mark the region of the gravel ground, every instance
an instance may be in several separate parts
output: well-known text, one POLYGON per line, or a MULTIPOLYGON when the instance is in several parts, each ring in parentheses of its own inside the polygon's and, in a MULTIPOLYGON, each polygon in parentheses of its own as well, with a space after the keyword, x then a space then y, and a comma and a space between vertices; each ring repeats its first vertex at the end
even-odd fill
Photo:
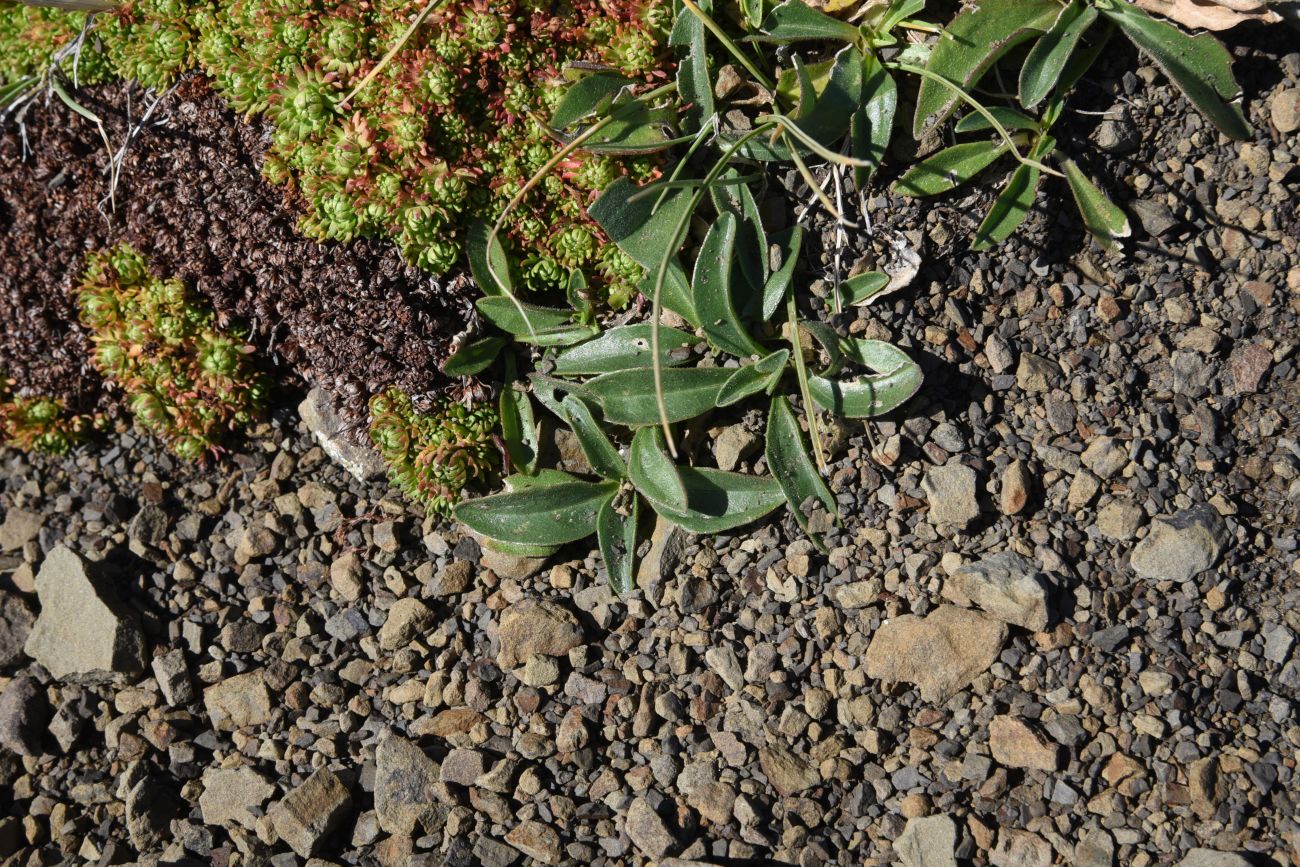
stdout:
MULTIPOLYGON (((843 323, 852 332, 896 338, 924 361, 929 385, 900 418, 842 428, 831 478, 847 519, 820 555, 785 518, 708 540, 658 533, 633 597, 619 601, 606 590, 595 553, 577 545, 545 564, 487 553, 453 526, 421 518, 379 484, 360 484, 330 462, 292 411, 281 412, 220 464, 195 470, 130 435, 59 461, 1 452, 0 597, 0 853, 6 864, 119 863, 438 865, 720 863, 956 865, 1299 865, 1300 582, 1296 534, 1300 487, 1295 360, 1300 283, 1296 212, 1300 56, 1273 47, 1240 50, 1256 142, 1222 142, 1149 70, 1094 82, 1096 115, 1078 116, 1100 149, 1089 170, 1132 194, 1140 225, 1131 256, 1112 259, 1082 247, 1070 209, 1046 200, 1026 236, 991 256, 964 252, 965 236, 989 199, 981 190, 922 211, 879 198, 875 239, 851 238, 851 251, 901 232, 926 263, 911 288, 843 323)), ((743 419, 717 432, 718 462, 762 469, 743 419)))

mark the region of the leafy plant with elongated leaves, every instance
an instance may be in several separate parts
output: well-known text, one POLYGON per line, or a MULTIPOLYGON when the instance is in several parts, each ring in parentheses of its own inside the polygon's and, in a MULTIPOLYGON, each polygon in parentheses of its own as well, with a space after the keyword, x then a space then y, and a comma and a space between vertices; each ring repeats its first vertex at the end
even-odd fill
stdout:
MULTIPOLYGON (((1225 52, 1211 37, 1190 37, 1119 0, 985 0, 962 11, 945 29, 918 18, 924 0, 897 0, 867 5, 853 23, 815 9, 802 0, 741 0, 738 16, 716 20, 709 0, 680 0, 669 43, 677 52, 676 77, 671 83, 649 86, 609 68, 588 69, 562 94, 550 121, 564 146, 524 188, 537 184, 570 154, 680 153, 663 178, 643 186, 621 178, 606 187, 588 212, 620 250, 646 273, 638 288, 650 305, 648 320, 604 325, 585 298, 581 272, 568 271, 568 309, 523 302, 499 236, 503 219, 470 231, 470 263, 485 296, 477 305, 484 318, 542 357, 538 372, 503 390, 500 415, 515 469, 502 493, 460 504, 455 515, 496 546, 522 554, 547 555, 561 545, 595 535, 615 589, 630 589, 638 521, 646 509, 693 532, 721 532, 748 523, 785 503, 813 539, 833 523, 837 507, 819 472, 825 467, 817 413, 865 418, 896 409, 920 389, 921 369, 907 354, 886 342, 843 338, 824 322, 802 316, 794 279, 803 229, 769 232, 758 207, 766 165, 794 165, 827 211, 848 224, 812 173, 814 163, 851 169, 860 191, 880 165, 895 133, 899 74, 920 78, 913 132, 918 137, 964 107, 954 133, 991 138, 956 144, 912 168, 897 183, 909 195, 932 195, 954 188, 1006 155, 1017 165, 977 232, 975 247, 1005 240, 1030 211, 1042 174, 1061 175, 1070 186, 1088 229, 1107 247, 1129 234, 1126 215, 1057 148, 1051 132, 1071 88, 1095 61, 1112 29, 1119 29, 1153 57, 1211 119, 1231 135, 1244 132, 1225 52), (770 476, 745 475, 681 463, 675 440, 713 411, 762 395, 769 401, 765 461, 770 476), (534 400, 573 431, 599 481, 541 468, 534 400), (1021 110, 982 103, 971 91, 1025 42, 1020 77, 1021 110), (784 392, 797 383, 804 425, 784 392), (662 325, 663 308, 675 314, 690 330, 662 325), (691 225, 710 212, 703 238, 691 239, 691 225), (930 43, 910 40, 917 33, 938 34, 930 43), (755 53, 753 45, 780 46, 775 52, 755 53)), ((896 285, 887 273, 868 272, 837 286, 832 305, 866 304, 896 285)), ((456 373, 479 373, 491 365, 507 341, 493 335, 465 346, 447 366, 456 373)))
POLYGON ((931 51, 919 89, 912 133, 919 138, 960 108, 966 92, 1008 57, 1020 64, 1016 94, 1006 96, 1007 104, 967 113, 952 128, 957 135, 973 135, 974 139, 946 147, 907 170, 895 187, 913 197, 941 194, 975 178, 1015 147, 1022 147, 1030 158, 1015 167, 976 232, 973 248, 984 249, 1005 239, 1023 222, 1034 202, 1043 174, 1064 177, 1087 229, 1105 249, 1114 250, 1131 231, 1126 215, 1059 147, 1050 130, 1062 114, 1068 94, 1118 32, 1153 61, 1217 129, 1232 138, 1249 138, 1249 130, 1238 102, 1241 92, 1231 73, 1231 56, 1211 34, 1193 36, 1123 0, 985 0, 963 10, 945 29, 931 51))
POLYGON ((94 417, 70 412, 62 400, 44 396, 20 396, 13 393, 14 382, 0 372, 0 445, 11 445, 23 450, 58 455, 64 454, 84 439, 87 433, 99 420, 94 417))

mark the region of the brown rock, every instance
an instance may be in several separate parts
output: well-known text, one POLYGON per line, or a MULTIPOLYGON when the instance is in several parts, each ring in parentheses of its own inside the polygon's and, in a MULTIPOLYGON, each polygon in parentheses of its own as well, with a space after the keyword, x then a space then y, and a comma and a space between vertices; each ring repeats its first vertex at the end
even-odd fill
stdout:
POLYGON ((497 662, 503 668, 512 668, 524 662, 531 655, 561 656, 582 643, 583 636, 576 617, 572 613, 555 603, 533 599, 525 599, 512 605, 502 613, 498 633, 499 648, 497 662))
POLYGON ((982 613, 944 604, 923 618, 915 615, 904 615, 884 623, 874 635, 865 655, 866 674, 870 677, 888 682, 902 681, 916 684, 927 701, 943 701, 967 686, 996 660, 1007 635, 1006 625, 982 613))
POLYGON ((523 821, 506 836, 506 841, 527 856, 545 864, 558 864, 561 859, 561 848, 559 834, 551 826, 535 821, 523 821))
POLYGON ((1013 717, 1002 715, 994 718, 990 724, 990 750, 994 759, 1005 766, 1015 768, 1030 768, 1055 772, 1060 766, 1060 748, 1048 741, 1022 721, 1013 717))
POLYGON ((1004 515, 1012 515, 1017 514, 1024 508, 1028 501, 1032 481, 1025 463, 1020 460, 1015 460, 1007 468, 1003 476, 1000 493, 1000 509, 1004 515))
POLYGON ((277 835, 301 857, 306 858, 314 855, 324 838, 338 827, 351 809, 351 795, 333 771, 323 768, 318 770, 300 785, 271 807, 267 814, 277 835))
POLYGON ((819 784, 821 780, 820 773, 807 759, 779 746, 773 746, 759 750, 759 760, 761 769, 774 789, 782 796, 793 795, 819 784))

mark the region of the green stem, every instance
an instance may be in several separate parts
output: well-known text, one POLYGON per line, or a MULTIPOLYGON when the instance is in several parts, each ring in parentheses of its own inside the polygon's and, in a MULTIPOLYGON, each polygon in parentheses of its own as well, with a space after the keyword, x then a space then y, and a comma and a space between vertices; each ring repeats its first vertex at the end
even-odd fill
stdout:
POLYGON ((819 426, 816 419, 816 405, 813 401, 810 390, 805 360, 803 356, 799 325, 797 317, 797 307, 793 291, 787 290, 788 323, 796 375, 798 381, 810 438, 819 471, 826 472, 826 461, 819 426))
POLYGON ((776 87, 767 76, 759 70, 749 57, 742 52, 739 47, 722 29, 717 23, 692 0, 682 0, 683 5, 692 12, 754 78, 761 85, 769 92, 775 93, 776 87))
POLYGON ((989 122, 992 127, 1006 143, 1010 151, 1020 163, 1037 169, 1043 173, 1063 178, 1064 174, 1022 154, 1015 144, 1010 134, 992 113, 962 88, 949 80, 927 69, 898 61, 883 61, 883 65, 889 68, 911 73, 940 84, 950 90, 961 100, 969 105, 989 122))

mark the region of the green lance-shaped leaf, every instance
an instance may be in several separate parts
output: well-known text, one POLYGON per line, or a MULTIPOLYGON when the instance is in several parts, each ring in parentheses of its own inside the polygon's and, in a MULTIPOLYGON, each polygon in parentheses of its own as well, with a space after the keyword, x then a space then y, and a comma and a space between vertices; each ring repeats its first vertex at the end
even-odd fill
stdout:
POLYGON ((825 85, 817 94, 815 100, 808 104, 806 97, 801 99, 798 112, 793 118, 800 128, 815 140, 829 147, 836 146, 848 130, 854 114, 863 103, 864 75, 864 55, 856 46, 851 45, 839 50, 825 85))
POLYGON ((920 197, 941 194, 967 182, 1009 150, 1005 141, 989 140, 957 144, 944 149, 913 166, 896 182, 895 189, 903 194, 920 197))
POLYGON ((449 376, 468 376, 476 374, 484 370, 495 360, 499 353, 509 342, 506 338, 499 336, 491 336, 462 346, 444 365, 443 372, 449 376))
POLYGON ((840 288, 844 303, 850 305, 863 305, 868 303, 887 288, 890 282, 890 275, 876 271, 867 271, 849 278, 841 283, 840 288))
MULTIPOLYGON (((838 509, 835 499, 816 469, 805 448, 802 434, 796 417, 787 399, 779 395, 772 399, 765 440, 765 453, 767 466, 781 487, 794 517, 804 531, 808 532, 809 518, 803 511, 803 504, 812 497, 820 502, 830 514, 838 516, 838 509)), ((820 547, 820 539, 815 539, 820 547)))
POLYGON ((498 236, 492 236, 491 226, 479 219, 468 226, 466 246, 467 256, 472 275, 480 289, 486 296, 506 296, 514 291, 509 259, 498 236))
POLYGON ((516 340, 544 346, 560 346, 574 344, 593 336, 598 332, 595 327, 572 323, 572 310, 544 307, 515 301, 506 297, 486 297, 478 299, 476 306, 482 315, 496 326, 513 335, 516 340), (533 330, 529 331, 529 321, 533 330))
POLYGON ((1063 165, 1067 180, 1086 227, 1103 248, 1112 251, 1118 249, 1120 239, 1129 237, 1131 231, 1127 215, 1106 196, 1101 189, 1082 173, 1073 160, 1065 160, 1063 165))
POLYGON ((561 406, 565 411, 567 420, 592 468, 601 476, 611 479, 620 479, 626 476, 626 466, 618 450, 599 426, 585 402, 571 394, 561 400, 561 406))
POLYGON ((882 341, 853 340, 842 342, 847 355, 875 372, 852 380, 833 380, 822 377, 809 377, 809 390, 814 400, 825 409, 844 417, 859 418, 878 416, 896 409, 917 393, 923 381, 923 375, 919 366, 900 349, 882 341))
MULTIPOLYGON (((706 28, 700 17, 684 11, 676 17, 669 39, 670 46, 680 49, 676 80, 680 101, 691 106, 685 112, 687 129, 698 129, 714 112, 714 94, 708 61, 706 28)), ((706 12, 711 10, 706 2, 701 8, 706 12)))
MULTIPOLYGON (((1026 218, 1036 197, 1041 172, 1034 166, 1021 163, 1012 174, 1007 184, 998 195, 985 218, 977 229, 971 250, 984 250, 1006 239, 1026 218)), ((1035 159, 1039 159, 1054 148, 1055 140, 1050 137, 1044 137, 1030 155, 1035 159)))
POLYGON ((460 503, 454 509, 457 519, 473 530, 491 539, 513 545, 547 546, 566 544, 595 534, 599 507, 619 488, 613 481, 591 482, 578 481, 493 495, 460 503))
POLYGON ((1022 106, 1028 109, 1034 109, 1055 87, 1069 59, 1077 47, 1082 37, 1098 17, 1097 8, 1076 0, 1072 0, 1062 10, 1050 29, 1038 40, 1030 51, 1021 70, 1019 81, 1019 98, 1022 106))
POLYGON ((732 278, 736 244, 738 220, 731 212, 722 212, 711 226, 702 244, 696 261, 692 283, 692 300, 706 336, 717 348, 737 356, 762 355, 765 351, 749 334, 741 322, 735 309, 732 297, 732 278))
MULTIPOLYGON (((690 205, 692 195, 689 190, 669 189, 663 195, 663 201, 655 208, 661 193, 652 185, 641 189, 624 177, 609 185, 587 212, 624 253, 648 271, 647 279, 653 282, 652 275, 658 271, 667 248, 673 244, 676 229, 690 205)), ((690 300, 690 288, 683 269, 676 258, 677 249, 673 249, 662 295, 663 305, 698 326, 699 322, 690 300)))
POLYGON ((605 123, 597 133, 583 142, 582 149, 591 153, 622 155, 651 154, 691 140, 690 136, 676 137, 676 109, 672 104, 653 105, 624 93, 618 96, 604 117, 605 123))
MULTIPOLYGON (((652 369, 633 369, 597 376, 585 384, 585 393, 598 403, 607 422, 633 427, 660 423, 652 369)), ((696 417, 715 407, 719 391, 732 372, 721 368, 670 368, 662 371, 662 382, 669 423, 696 417)))
POLYGON ((554 112, 551 123, 552 128, 562 131, 582 121, 591 119, 608 111, 617 95, 636 83, 630 79, 610 71, 597 71, 583 77, 571 84, 564 94, 554 112))
POLYGON ((773 478, 741 474, 705 468, 680 468, 682 480, 687 492, 689 510, 678 512, 660 504, 651 503, 656 512, 671 522, 691 532, 705 534, 723 532, 753 521, 764 516, 786 501, 779 484, 773 478))
POLYGON ((770 321, 784 299, 797 265, 803 237, 803 229, 796 225, 772 236, 768 253, 771 270, 763 289, 761 310, 763 321, 770 321), (779 257, 779 262, 775 261, 773 257, 779 257))
POLYGON ((851 155, 856 159, 870 161, 872 168, 854 166, 855 185, 863 190, 877 167, 883 162, 890 143, 897 107, 897 88, 893 79, 872 52, 864 55, 863 70, 863 99, 853 114, 850 126, 851 155))
MULTIPOLYGON (((981 0, 957 15, 940 36, 931 53, 926 69, 963 89, 972 87, 989 67, 1016 45, 1047 30, 1057 18, 1061 7, 1055 0, 981 0)), ((920 139, 928 127, 942 122, 954 108, 958 99, 951 87, 929 78, 923 78, 919 89, 913 127, 913 137, 920 139)))
MULTIPOLYGON (((738 220, 735 259, 749 287, 756 293, 762 289, 769 272, 766 236, 756 201, 747 183, 716 183, 709 188, 710 196, 718 213, 729 212, 738 220)), ((729 181, 740 177, 740 173, 734 168, 728 168, 720 177, 720 181, 729 181)), ((739 310, 746 312, 747 304, 739 304, 739 310)))
POLYGON ((787 0, 771 10, 761 25, 759 33, 747 38, 752 41, 784 43, 811 40, 828 40, 854 43, 860 36, 856 27, 811 8, 802 0, 787 0))
MULTIPOLYGON (((985 109, 1008 131, 1023 130, 1037 131, 1040 126, 1037 120, 1015 109, 999 106, 989 106, 985 109)), ((963 134, 983 131, 992 129, 992 124, 984 114, 972 111, 956 122, 953 129, 956 134, 963 134)))
POLYGON ((717 396, 717 403, 719 407, 729 406, 747 397, 769 389, 776 383, 784 372, 790 358, 790 350, 781 349, 759 360, 736 369, 723 385, 717 396))
POLYGON ((570 483, 584 481, 577 476, 561 470, 543 468, 532 474, 516 473, 506 477, 503 481, 505 490, 512 493, 530 490, 556 487, 570 483))
POLYGON ((1155 19, 1131 3, 1108 0, 1098 4, 1101 13, 1118 26, 1137 48, 1153 60, 1170 79, 1207 118, 1225 134, 1238 139, 1249 139, 1251 133, 1239 106, 1233 103, 1241 94, 1241 89, 1233 77, 1231 66, 1231 56, 1218 40, 1207 32, 1192 37, 1171 24, 1155 19))
POLYGON ((627 514, 621 514, 615 507, 617 493, 601 504, 597 516, 597 535, 598 543, 606 569, 611 588, 621 597, 634 590, 633 567, 635 556, 637 527, 639 519, 639 498, 631 496, 627 514))
POLYGON ((763 14, 763 0, 740 0, 740 5, 741 9, 744 14, 745 22, 749 29, 758 29, 761 25, 763 14))
POLYGON ((526 390, 510 382, 502 389, 499 401, 499 414, 502 434, 512 466, 529 474, 535 473, 539 449, 539 437, 531 400, 526 390))
MULTIPOLYGON (((651 366, 651 324, 641 323, 615 327, 586 342, 560 350, 554 360, 554 373, 559 376, 593 375, 651 366)), ((696 338, 677 329, 660 326, 660 354, 663 367, 679 366, 690 360, 691 347, 697 342, 696 338)))
POLYGON ((688 509, 687 494, 679 469, 666 452, 663 431, 658 427, 642 427, 635 432, 629 452, 628 469, 632 483, 643 496, 657 506, 661 505, 673 511, 684 511, 688 509))

